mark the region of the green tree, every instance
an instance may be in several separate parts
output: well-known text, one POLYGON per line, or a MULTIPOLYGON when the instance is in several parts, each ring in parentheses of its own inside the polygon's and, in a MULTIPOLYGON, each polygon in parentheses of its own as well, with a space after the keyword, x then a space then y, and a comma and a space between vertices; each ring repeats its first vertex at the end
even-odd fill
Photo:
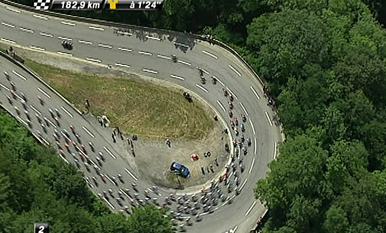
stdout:
POLYGON ((143 207, 132 208, 132 214, 128 220, 128 232, 133 233, 141 233, 145 232, 152 233, 170 233, 174 232, 171 226, 169 217, 165 217, 163 212, 158 210, 154 205, 146 205, 143 207))
POLYGON ((98 220, 101 226, 101 232, 108 232, 121 233, 125 233, 130 232, 128 229, 127 223, 124 215, 118 214, 106 214, 102 216, 98 219, 98 220))
POLYGON ((288 138, 286 143, 280 146, 280 155, 276 161, 271 162, 269 166, 271 170, 266 178, 257 182, 257 186, 255 190, 255 196, 265 203, 270 209, 271 215, 275 223, 274 227, 281 227, 285 221, 290 228, 300 232, 317 232, 321 213, 319 209, 331 194, 324 176, 325 165, 327 160, 327 152, 321 148, 316 131, 312 133, 300 135, 293 138, 288 138))
POLYGON ((343 209, 337 206, 333 205, 327 210, 326 214, 326 218, 324 223, 324 227, 327 232, 334 233, 339 233, 350 232, 348 231, 349 225, 349 220, 347 219, 347 215, 343 209))
POLYGON ((327 29, 322 20, 314 14, 306 11, 293 10, 289 10, 273 14, 267 14, 255 19, 248 27, 247 47, 250 51, 254 51, 256 57, 258 57, 257 64, 252 64, 262 76, 278 85, 284 85, 289 77, 294 77, 298 78, 302 77, 305 65, 311 66, 317 63, 321 68, 330 66, 330 60, 329 56, 330 46, 330 37, 326 34, 327 29))
POLYGON ((327 164, 326 179, 330 182, 332 189, 335 193, 335 195, 339 194, 348 187, 346 186, 351 178, 360 179, 361 175, 366 171, 367 167, 367 162, 368 154, 365 148, 362 143, 356 142, 349 142, 342 140, 344 141, 337 141, 332 145, 330 150, 331 154, 327 160, 327 164))

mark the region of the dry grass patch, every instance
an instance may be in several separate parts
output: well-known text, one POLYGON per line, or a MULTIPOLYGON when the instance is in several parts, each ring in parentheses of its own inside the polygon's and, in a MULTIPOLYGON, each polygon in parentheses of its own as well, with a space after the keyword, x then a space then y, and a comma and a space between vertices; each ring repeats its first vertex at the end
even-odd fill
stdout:
POLYGON ((149 138, 164 138, 168 137, 173 138, 198 139, 204 137, 213 127, 213 122, 211 118, 201 105, 196 100, 189 104, 184 98, 181 93, 164 87, 140 80, 133 80, 121 77, 115 77, 95 76, 79 73, 75 73, 63 70, 47 65, 40 64, 33 61, 27 60, 25 64, 37 73, 50 85, 71 102, 79 109, 85 111, 85 99, 88 99, 91 105, 90 110, 94 115, 106 115, 110 120, 113 126, 118 126, 125 132, 138 134, 139 136, 149 138))

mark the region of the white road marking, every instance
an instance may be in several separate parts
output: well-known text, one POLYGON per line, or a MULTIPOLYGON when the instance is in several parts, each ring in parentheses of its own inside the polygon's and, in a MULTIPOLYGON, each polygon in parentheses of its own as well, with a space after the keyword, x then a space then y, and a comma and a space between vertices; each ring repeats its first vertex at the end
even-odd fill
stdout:
MULTIPOLYGON (((199 216, 204 216, 210 213, 208 212, 204 212, 199 214, 201 215, 199 216)), ((226 203, 222 204, 225 205, 225 204, 226 203)), ((186 218, 185 217, 185 219, 186 219, 186 218)))
POLYGON ((40 88, 38 87, 37 89, 43 94, 47 97, 50 98, 51 98, 50 95, 49 95, 40 88))
POLYGON ((20 13, 20 10, 14 9, 15 8, 6 7, 6 9, 17 13, 20 13))
MULTIPOLYGON (((71 140, 66 134, 61 131, 62 136, 68 140, 68 141, 72 141, 71 140)), ((83 153, 82 151, 81 153, 83 153)))
POLYGON ((208 75, 209 75, 209 72, 202 68, 201 69, 202 71, 208 75))
POLYGON ((45 120, 50 123, 54 128, 57 128, 55 124, 48 119, 45 120))
POLYGON ((15 74, 15 75, 19 77, 25 81, 27 80, 25 77, 18 73, 14 70, 11 71, 15 74))
POLYGON ((38 115, 41 115, 40 111, 37 110, 34 106, 30 105, 30 108, 34 110, 38 115))
POLYGON ((17 115, 17 119, 21 122, 27 126, 29 125, 22 119, 18 116, 17 115))
POLYGON ((272 122, 267 112, 265 112, 265 115, 271 127, 272 126, 273 126, 272 122))
POLYGON ((208 93, 208 90, 201 86, 202 85, 196 84, 196 86, 205 92, 208 93))
POLYGON ((238 98, 228 87, 227 89, 232 95, 235 99, 239 99, 238 98))
POLYGON ((92 43, 92 42, 81 40, 77 41, 80 43, 91 45, 92 43))
POLYGON ((219 58, 213 54, 210 53, 206 51, 202 51, 203 53, 212 57, 216 59, 219 58))
POLYGON ((42 36, 51 37, 52 39, 53 35, 51 34, 45 33, 43 32, 38 33, 42 36))
POLYGON ((86 176, 82 178, 86 181, 86 182, 89 187, 90 185, 90 188, 94 188, 94 185, 91 184, 89 180, 85 179, 88 178, 86 176))
POLYGON ((138 181, 138 180, 126 167, 125 170, 134 180, 138 181))
POLYGON ((156 37, 148 36, 146 36, 146 38, 160 41, 161 39, 156 37))
POLYGON ((65 112, 72 118, 73 118, 73 115, 66 109, 62 106, 61 105, 61 109, 65 112))
POLYGON ((180 46, 188 48, 191 46, 184 44, 176 42, 173 43, 177 46, 180 46))
POLYGON ((128 68, 132 67, 129 65, 119 63, 115 63, 115 66, 123 67, 128 68))
POLYGON ((30 29, 22 28, 20 28, 20 30, 25 32, 34 33, 34 31, 30 29))
POLYGON ((95 62, 100 63, 101 63, 101 60, 93 58, 86 57, 86 60, 95 62))
POLYGON ((171 60, 171 58, 167 56, 161 55, 157 55, 157 57, 169 60, 171 60))
POLYGON ((152 70, 144 68, 143 68, 142 70, 145 72, 156 74, 159 72, 157 71, 152 70))
POLYGON ((104 196, 103 199, 110 207, 110 208, 115 209, 115 208, 104 196))
POLYGON ((152 54, 148 52, 140 51, 137 52, 140 54, 147 55, 151 56, 152 54))
POLYGON ((45 49, 43 48, 38 47, 30 45, 29 47, 32 49, 38 50, 41 51, 45 51, 45 49))
POLYGON ((259 95, 257 93, 253 87, 251 85, 250 88, 254 94, 257 98, 258 99, 260 99, 259 95))
POLYGON ((242 184, 239 189, 240 193, 241 191, 244 187, 248 179, 247 177, 246 179, 242 184))
POLYGON ((132 34, 132 33, 119 30, 117 30, 116 33, 119 34, 131 36, 132 34))
POLYGON ((95 27, 91 26, 89 26, 89 29, 97 30, 102 31, 104 31, 104 28, 95 27))
POLYGON ((72 57, 73 55, 69 53, 62 52, 58 51, 57 53, 63 55, 69 56, 72 57))
POLYGON ((67 159, 63 157, 64 156, 59 153, 59 155, 65 162, 69 164, 68 160, 67 159))
POLYGON ((234 173, 235 172, 231 172, 228 177, 227 179, 230 180, 230 179, 234 173))
POLYGON ((250 124, 252 129, 253 134, 255 135, 256 133, 255 134, 255 129, 253 124, 251 120, 249 119, 250 124))
POLYGON ((225 84, 219 79, 215 76, 213 74, 214 79, 215 77, 219 83, 223 86, 225 86, 225 84))
POLYGON ((242 108, 247 116, 249 115, 243 104, 240 102, 240 104, 242 108))
POLYGON ((111 45, 99 44, 97 45, 100 47, 107 48, 111 49, 113 47, 111 45))
POLYGON ((72 41, 72 39, 64 37, 60 37, 59 35, 58 39, 65 40, 72 41))
POLYGON ((62 24, 71 26, 75 26, 75 24, 70 22, 62 21, 61 22, 62 24))
POLYGON ((254 142, 254 154, 256 154, 257 150, 257 140, 255 137, 254 142))
POLYGON ((7 91, 11 90, 5 86, 4 85, 0 83, 0 87, 1 87, 7 90, 7 91))
POLYGON ((2 25, 13 28, 15 28, 15 26, 4 22, 2 22, 2 25))
POLYGON ((249 170, 249 175, 251 173, 255 162, 255 156, 252 161, 251 166, 249 170))
POLYGON ((275 141, 274 146, 274 158, 276 161, 277 151, 277 144, 275 141))
POLYGON ((183 64, 190 66, 191 66, 191 63, 186 62, 181 60, 179 60, 176 62, 183 64))
POLYGON ((256 204, 256 201, 253 202, 253 203, 246 213, 245 216, 247 216, 251 211, 256 204))
POLYGON ((2 38, 1 39, 1 40, 9 43, 15 44, 16 42, 8 39, 2 38))
POLYGON ((242 76, 240 72, 239 72, 231 65, 229 65, 229 69, 230 67, 237 75, 241 77, 242 76))
POLYGON ((230 230, 230 233, 235 233, 238 228, 237 224, 233 229, 230 230))
POLYGON ((87 132, 92 138, 96 138, 95 137, 85 126, 82 126, 83 130, 87 132))
POLYGON ((130 52, 132 52, 132 50, 130 49, 118 47, 118 50, 130 52))
POLYGON ((120 191, 129 199, 131 200, 129 201, 134 201, 123 189, 119 189, 119 191, 120 191))
POLYGON ((110 155, 113 159, 117 159, 116 158, 110 151, 107 147, 103 147, 105 151, 109 154, 110 154, 110 155))
POLYGON ((34 15, 32 16, 43 20, 48 20, 48 18, 43 16, 38 15, 34 15))
POLYGON ((106 177, 111 183, 115 185, 115 183, 106 173, 106 177))
POLYGON ((182 77, 175 75, 171 74, 173 75, 169 75, 173 78, 178 79, 183 81, 186 80, 182 77))
POLYGON ((47 144, 45 145, 50 145, 50 144, 47 140, 42 137, 40 139, 45 143, 47 144))
POLYGON ((224 206, 229 203, 229 201, 233 199, 235 196, 234 194, 233 196, 229 197, 227 201, 226 202, 221 205, 224 206))
POLYGON ((222 104, 218 99, 217 102, 218 104, 225 113, 226 111, 226 110, 222 104))

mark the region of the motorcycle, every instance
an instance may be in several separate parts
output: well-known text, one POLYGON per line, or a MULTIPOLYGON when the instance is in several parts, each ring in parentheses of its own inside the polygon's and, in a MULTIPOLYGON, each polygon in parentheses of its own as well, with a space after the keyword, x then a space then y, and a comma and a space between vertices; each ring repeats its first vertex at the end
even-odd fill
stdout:
POLYGON ((222 91, 223 89, 223 93, 225 97, 228 96, 228 91, 227 90, 223 88, 222 91))
POLYGON ((217 80, 215 76, 211 76, 212 82, 214 85, 217 83, 217 80))
POLYGON ((186 99, 190 102, 192 101, 192 98, 189 93, 185 92, 184 91, 183 95, 185 98, 186 99))
POLYGON ((172 60, 175 64, 176 63, 178 59, 177 59, 176 55, 172 55, 172 60))
POLYGON ((199 72, 200 77, 202 77, 204 72, 203 71, 201 68, 197 67, 197 68, 199 72))

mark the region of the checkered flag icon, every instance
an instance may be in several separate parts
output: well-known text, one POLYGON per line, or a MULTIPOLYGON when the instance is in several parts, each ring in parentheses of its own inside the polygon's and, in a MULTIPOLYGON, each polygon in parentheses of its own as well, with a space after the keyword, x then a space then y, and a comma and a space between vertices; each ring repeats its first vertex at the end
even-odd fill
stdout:
POLYGON ((35 9, 40 10, 47 10, 49 9, 51 0, 36 0, 34 3, 34 5, 35 9))

